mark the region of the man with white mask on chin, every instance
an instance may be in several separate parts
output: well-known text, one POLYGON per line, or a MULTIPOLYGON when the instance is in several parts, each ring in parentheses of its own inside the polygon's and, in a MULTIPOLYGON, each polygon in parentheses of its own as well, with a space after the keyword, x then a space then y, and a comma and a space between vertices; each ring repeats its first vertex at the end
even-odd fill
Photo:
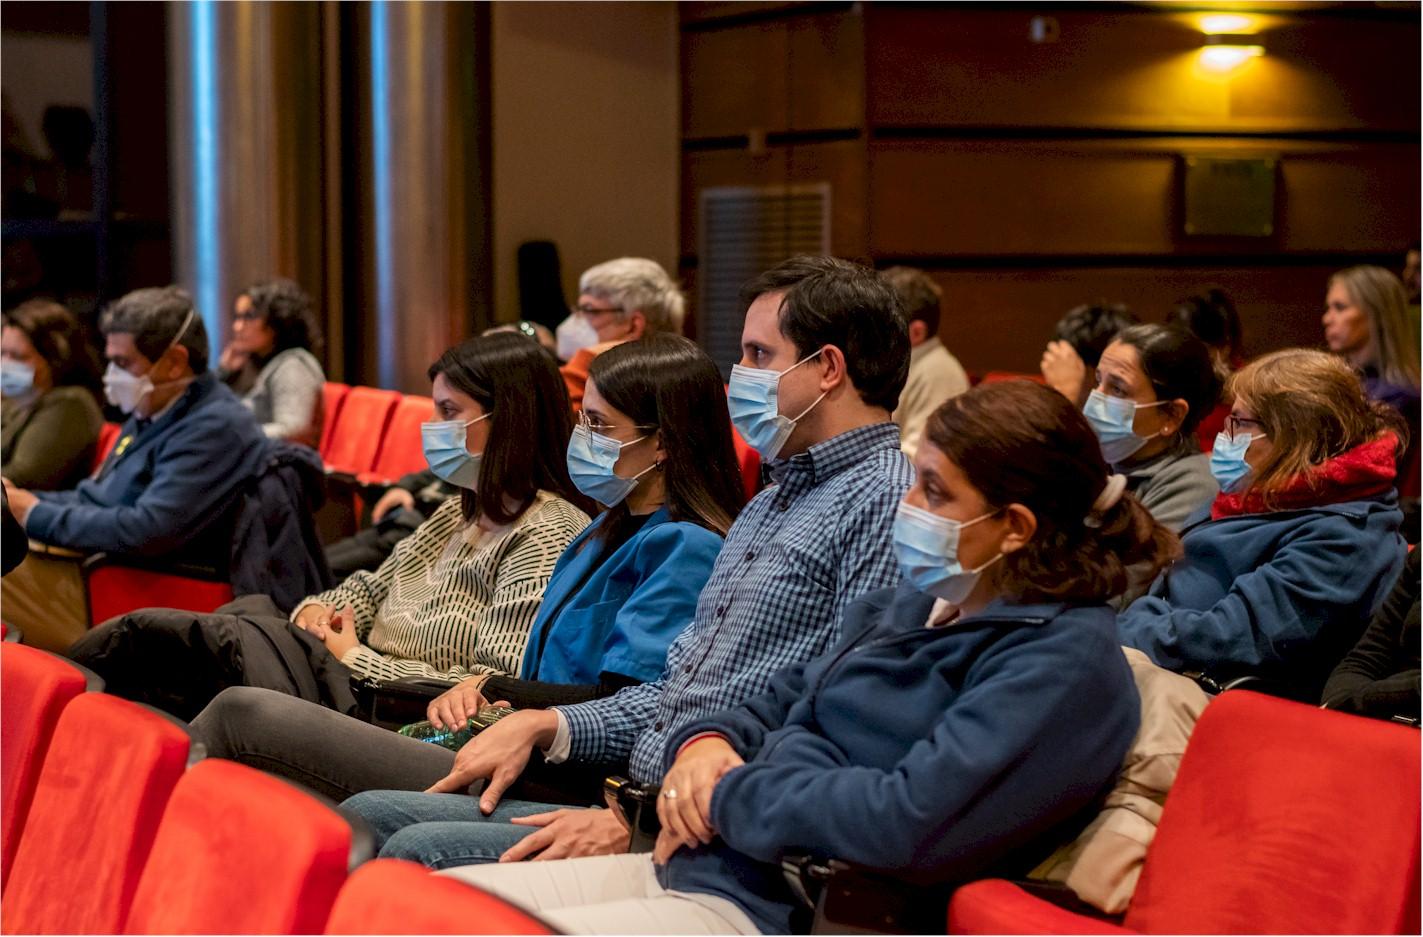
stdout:
MULTIPOLYGON (((266 440, 250 411, 208 368, 209 343, 204 325, 187 293, 175 287, 141 289, 125 295, 106 309, 101 320, 108 366, 103 380, 108 401, 128 415, 114 447, 94 476, 68 491, 31 492, 4 482, 10 508, 31 540, 83 554, 106 552, 174 560, 225 569, 230 551, 229 519, 240 489, 261 471, 269 456, 266 440)), ((83 588, 76 562, 52 558, 39 550, 6 578, 0 596, 6 620, 21 629, 29 643, 61 652, 88 627, 83 588)))

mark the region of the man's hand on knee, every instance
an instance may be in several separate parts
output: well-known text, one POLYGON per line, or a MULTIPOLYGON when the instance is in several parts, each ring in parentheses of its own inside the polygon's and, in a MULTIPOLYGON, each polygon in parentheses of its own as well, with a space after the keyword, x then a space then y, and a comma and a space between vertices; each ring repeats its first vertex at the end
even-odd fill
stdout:
POLYGON ((625 853, 629 843, 628 829, 611 810, 595 809, 564 809, 512 819, 512 824, 540 827, 506 851, 500 858, 499 862, 516 862, 532 857, 534 861, 625 853))
POLYGON ((557 728, 557 717, 552 711, 526 710, 509 715, 483 731, 459 750, 450 773, 427 789, 427 793, 462 793, 475 781, 487 778, 488 782, 480 799, 481 810, 487 815, 494 810, 503 794, 520 776, 534 747, 545 747, 551 743, 557 728))

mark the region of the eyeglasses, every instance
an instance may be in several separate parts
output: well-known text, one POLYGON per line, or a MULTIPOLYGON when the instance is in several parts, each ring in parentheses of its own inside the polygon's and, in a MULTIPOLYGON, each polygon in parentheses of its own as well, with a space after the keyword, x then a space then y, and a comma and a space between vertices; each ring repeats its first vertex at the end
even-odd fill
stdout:
MULTIPOLYGON (((1244 425, 1250 425, 1263 428, 1264 424, 1260 421, 1255 419, 1245 418, 1229 415, 1225 421, 1225 428, 1228 435, 1233 439, 1240 434, 1240 427, 1244 425)), ((1267 434, 1261 433, 1257 435, 1265 435, 1267 434)))
MULTIPOLYGON (((607 424, 589 417, 585 411, 580 410, 578 414, 578 426, 585 429, 602 434, 606 431, 620 429, 625 427, 612 424, 607 424)), ((657 429, 656 424, 631 424, 628 428, 635 429, 648 430, 657 429)))
POLYGON ((616 307, 595 307, 582 304, 570 307, 570 313, 580 314, 586 317, 599 314, 608 313, 624 313, 623 309, 616 307))
POLYGON ((250 309, 243 312, 235 312, 233 315, 233 320, 243 322, 253 322, 261 320, 265 318, 259 313, 250 309))

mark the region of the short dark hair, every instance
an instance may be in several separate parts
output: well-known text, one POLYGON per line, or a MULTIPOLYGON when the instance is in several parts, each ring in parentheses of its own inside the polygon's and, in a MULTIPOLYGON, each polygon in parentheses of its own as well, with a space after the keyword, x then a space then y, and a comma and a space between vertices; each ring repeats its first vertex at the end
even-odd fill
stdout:
POLYGON ((931 337, 937 334, 940 326, 942 289, 928 274, 921 270, 905 266, 893 266, 882 271, 881 275, 898 294, 907 323, 924 322, 931 337))
POLYGON ((1142 369, 1153 386, 1159 400, 1184 399, 1190 409, 1179 430, 1182 439, 1193 433, 1203 418, 1219 403, 1222 383, 1208 346, 1194 335, 1180 327, 1154 324, 1138 324, 1122 330, 1114 339, 1136 349, 1142 369))
POLYGON ((483 515, 499 525, 513 522, 527 509, 540 489, 551 492, 591 513, 594 505, 571 484, 566 461, 567 444, 573 428, 568 393, 557 367, 539 345, 517 334, 501 333, 471 338, 445 351, 427 370, 430 380, 442 374, 451 387, 475 399, 491 415, 488 441, 483 453, 476 490, 462 489, 463 514, 468 521, 483 515), (519 506, 511 511, 507 502, 512 501, 519 506))
POLYGON ((260 315, 275 336, 273 354, 292 348, 302 348, 316 355, 320 354, 322 344, 321 329, 316 320, 310 298, 296 282, 286 279, 276 278, 255 283, 241 293, 250 299, 253 312, 260 315))
POLYGON ((1189 331, 1208 345, 1224 352, 1232 363, 1238 361, 1241 355, 1243 339, 1241 322, 1235 306, 1227 293, 1217 288, 1212 288, 1204 293, 1192 295, 1177 301, 1167 315, 1167 324, 1179 326, 1189 331))
POLYGON ((1124 492, 1114 506, 1087 522, 1110 474, 1092 429, 1076 406, 1057 391, 1028 380, 981 384, 942 404, 926 423, 926 439, 952 462, 996 510, 1017 503, 1029 508, 1037 519, 1037 529, 1024 547, 1005 556, 996 576, 1003 591, 1025 601, 1102 602, 1126 590, 1129 567, 1139 563, 1149 566, 1152 576, 1180 553, 1178 537, 1157 522, 1132 494, 1124 492))
POLYGON ((67 307, 55 301, 47 299, 33 299, 19 305, 3 314, 3 325, 15 328, 26 336, 36 351, 49 367, 54 386, 79 386, 93 388, 96 382, 97 366, 92 350, 85 339, 83 329, 79 321, 67 307))
MULTIPOLYGON (((722 379, 715 364, 696 343, 674 333, 652 332, 637 340, 618 344, 594 359, 588 377, 606 401, 640 425, 657 427, 666 456, 663 466, 667 507, 673 520, 695 523, 725 536, 745 502, 722 379)), ((626 515, 625 502, 610 510, 626 515)), ((610 532, 613 519, 602 528, 610 532)))
POLYGON ((1110 304, 1102 299, 1095 303, 1085 304, 1069 310, 1058 322, 1055 327, 1056 338, 1070 343, 1088 368, 1095 368, 1103 352, 1118 332, 1140 320, 1123 304, 1117 303, 1110 304))
POLYGON ((106 336, 116 333, 132 335, 136 349, 151 362, 163 355, 175 338, 188 352, 188 362, 195 375, 207 370, 209 354, 208 338, 202 317, 197 313, 191 295, 176 286, 132 290, 109 305, 102 314, 100 330, 106 336))
POLYGON ((784 293, 779 316, 779 329, 793 344, 802 358, 829 344, 843 351, 850 381, 865 404, 894 411, 907 378, 909 353, 908 333, 898 296, 884 279, 869 267, 826 256, 795 256, 755 278, 740 293, 743 310, 766 293, 784 293))

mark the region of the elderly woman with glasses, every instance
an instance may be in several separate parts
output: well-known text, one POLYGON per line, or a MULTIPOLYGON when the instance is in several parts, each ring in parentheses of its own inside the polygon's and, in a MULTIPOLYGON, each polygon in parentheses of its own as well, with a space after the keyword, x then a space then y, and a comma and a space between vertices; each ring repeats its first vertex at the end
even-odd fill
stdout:
POLYGON ((1209 513, 1182 529, 1183 556, 1117 618, 1121 643, 1142 650, 1159 666, 1178 671, 1202 671, 1227 679, 1242 671, 1270 678, 1301 699, 1317 700, 1325 679, 1355 642, 1403 566, 1405 551, 1395 481, 1397 455, 1406 442, 1406 431, 1395 411, 1367 397, 1363 385, 1344 359, 1319 351, 1298 349, 1276 352, 1246 365, 1229 381, 1234 408, 1210 455, 1211 469, 1221 489, 1209 513))
POLYGON ((658 332, 680 333, 685 312, 685 296, 663 267, 651 259, 624 257, 605 262, 588 269, 580 277, 578 302, 570 312, 584 324, 587 337, 597 341, 578 350, 561 369, 574 411, 580 410, 591 363, 601 353, 618 344, 658 332))

